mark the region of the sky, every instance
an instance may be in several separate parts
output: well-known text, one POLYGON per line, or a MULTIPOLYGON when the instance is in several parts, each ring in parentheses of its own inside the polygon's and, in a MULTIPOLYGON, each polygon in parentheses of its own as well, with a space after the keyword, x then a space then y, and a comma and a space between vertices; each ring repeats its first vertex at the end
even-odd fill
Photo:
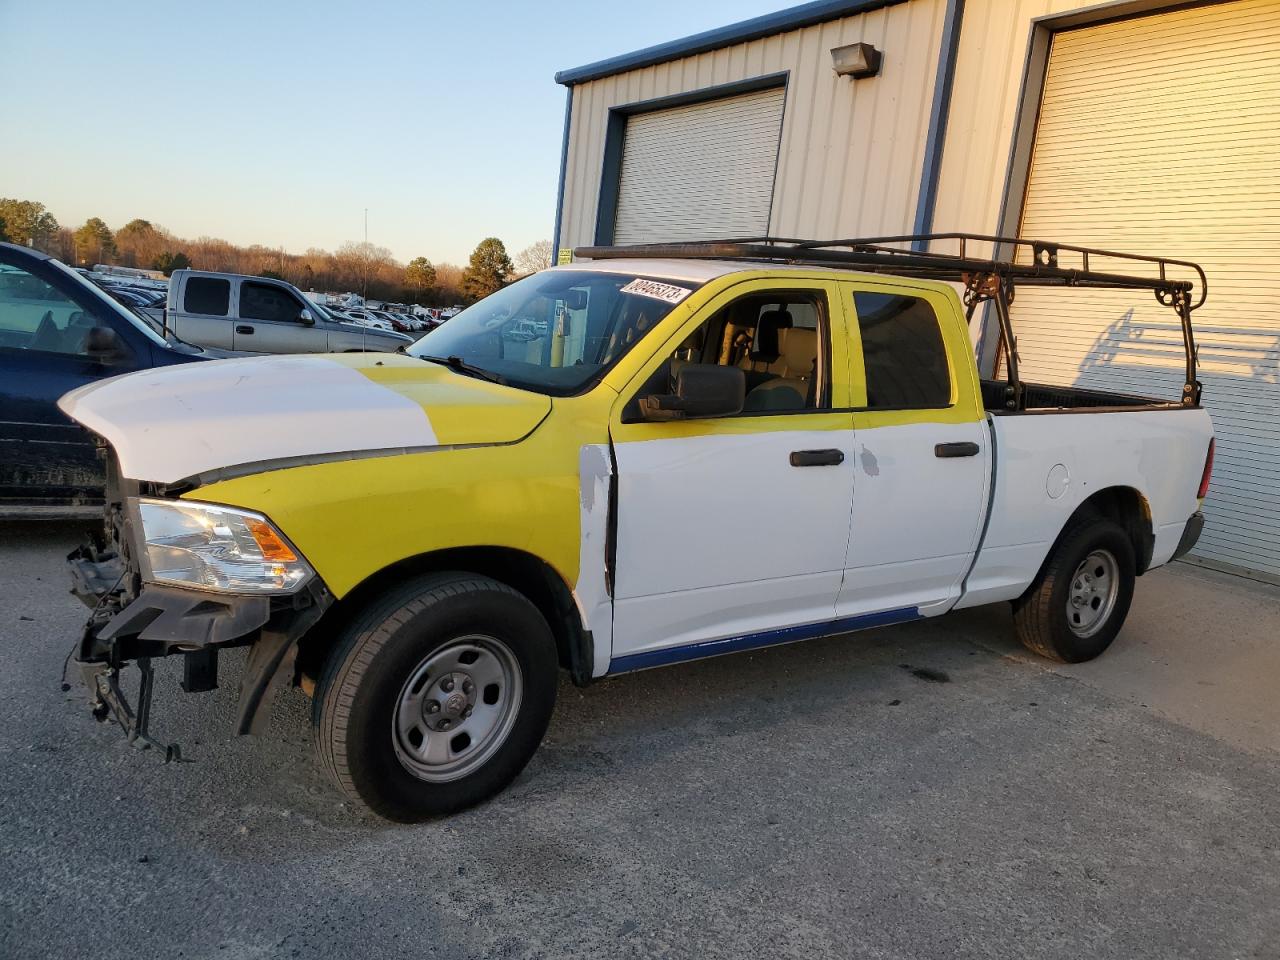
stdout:
POLYGON ((155 0, 0 0, 0 197, 42 201, 63 226, 76 227, 94 215, 114 229, 139 216, 188 238, 205 235, 299 252, 362 240, 367 207, 369 241, 388 248, 401 262, 423 255, 435 262, 464 263, 479 239, 497 235, 513 253, 553 234, 566 91, 552 79, 558 71, 795 5, 787 0, 654 0, 626 3, 561 0, 557 3, 295 0, 209 0, 200 4, 155 0))

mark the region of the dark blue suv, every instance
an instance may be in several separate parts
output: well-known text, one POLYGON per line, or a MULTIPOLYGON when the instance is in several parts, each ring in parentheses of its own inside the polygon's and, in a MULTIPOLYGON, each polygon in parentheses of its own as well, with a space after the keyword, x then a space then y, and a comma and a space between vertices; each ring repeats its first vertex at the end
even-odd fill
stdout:
POLYGON ((91 436, 57 409, 57 399, 74 388, 104 378, 148 368, 227 355, 192 346, 166 333, 157 322, 116 302, 95 285, 54 258, 27 248, 0 242, 0 516, 30 515, 101 503, 104 478, 91 436))

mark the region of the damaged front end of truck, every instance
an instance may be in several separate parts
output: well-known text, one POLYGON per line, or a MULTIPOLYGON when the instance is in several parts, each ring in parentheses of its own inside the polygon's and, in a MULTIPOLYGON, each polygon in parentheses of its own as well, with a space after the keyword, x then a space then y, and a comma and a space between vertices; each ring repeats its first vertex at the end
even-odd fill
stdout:
POLYGON ((134 745, 162 750, 166 760, 180 760, 180 746, 161 742, 150 731, 150 710, 154 687, 153 659, 177 655, 183 657, 182 689, 188 693, 211 691, 218 686, 218 656, 223 649, 251 646, 241 680, 236 733, 261 733, 269 717, 269 705, 278 687, 295 682, 297 641, 316 624, 333 599, 326 587, 267 519, 251 513, 174 499, 174 491, 121 478, 113 451, 103 443, 107 477, 104 527, 67 557, 73 593, 92 610, 71 656, 88 691, 90 708, 97 721, 115 721, 134 745), (214 564, 226 569, 193 571, 204 581, 190 589, 181 585, 183 538, 196 535, 215 545, 214 564), (238 565, 273 571, 286 591, 254 591, 235 581, 238 565), (140 674, 136 694, 130 702, 121 676, 133 664, 140 674), (166 527, 147 533, 146 522, 166 527))

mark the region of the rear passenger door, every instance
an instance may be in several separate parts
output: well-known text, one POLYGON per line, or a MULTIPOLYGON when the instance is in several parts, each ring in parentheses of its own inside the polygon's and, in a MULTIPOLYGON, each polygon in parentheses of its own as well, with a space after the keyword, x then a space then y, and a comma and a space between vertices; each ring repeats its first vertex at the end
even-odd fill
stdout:
POLYGON ((180 314, 174 325, 175 332, 182 339, 195 344, 229 350, 233 348, 232 319, 230 315, 231 301, 231 282, 229 278, 200 276, 184 277, 181 293, 182 301, 178 306, 180 314))
POLYGON ((846 573, 836 607, 842 617, 884 611, 942 613, 957 599, 974 554, 986 512, 991 468, 990 436, 979 397, 971 347, 951 299, 935 290, 867 284, 841 284, 843 305, 851 314, 851 385, 856 445, 853 509, 846 573))
POLYGON ((616 403, 610 426, 617 478, 614 609, 611 673, 803 637, 806 628, 822 634, 832 620, 845 562, 853 487, 854 441, 849 401, 844 309, 835 283, 797 279, 783 287, 772 281, 743 282, 722 293, 699 312, 654 357, 616 403), (672 372, 688 362, 734 366, 744 371, 747 387, 745 407, 737 416, 646 421, 637 401, 642 397, 670 393, 672 372))

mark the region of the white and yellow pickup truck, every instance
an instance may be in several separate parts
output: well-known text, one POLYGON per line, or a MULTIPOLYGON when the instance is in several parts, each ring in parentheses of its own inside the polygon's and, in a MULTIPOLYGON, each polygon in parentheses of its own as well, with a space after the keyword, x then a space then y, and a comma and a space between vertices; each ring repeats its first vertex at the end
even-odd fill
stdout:
POLYGON ((83 387, 62 398, 61 409, 101 438, 110 478, 105 532, 69 558, 76 592, 94 609, 75 654, 99 719, 116 718, 136 742, 147 743, 153 657, 184 655, 184 689, 211 689, 221 648, 251 645, 241 687, 239 733, 258 730, 275 687, 295 683, 311 695, 318 760, 352 798, 383 817, 407 822, 456 810, 494 794, 520 772, 544 736, 562 667, 580 684, 624 672, 942 614, 983 603, 1013 602, 1019 638, 1039 654, 1072 662, 1099 656, 1122 628, 1137 576, 1186 552, 1197 540, 1212 448, 1211 420, 1199 405, 1190 320, 1195 283, 1172 279, 1175 261, 1128 257, 1149 272, 1128 274, 1067 267, 1060 259, 1077 248, 1039 244, 1030 258, 913 253, 899 244, 844 241, 840 244, 725 243, 580 250, 589 260, 536 273, 476 304, 402 353, 244 358, 142 372, 83 387), (1170 305, 1184 324, 1188 385, 1174 402, 1021 382, 1008 314, 1009 289, 1020 284, 1123 290, 1170 305), (1007 379, 980 380, 965 318, 986 301, 999 317, 1007 379), (134 704, 121 692, 120 670, 134 662, 143 674, 134 704))

